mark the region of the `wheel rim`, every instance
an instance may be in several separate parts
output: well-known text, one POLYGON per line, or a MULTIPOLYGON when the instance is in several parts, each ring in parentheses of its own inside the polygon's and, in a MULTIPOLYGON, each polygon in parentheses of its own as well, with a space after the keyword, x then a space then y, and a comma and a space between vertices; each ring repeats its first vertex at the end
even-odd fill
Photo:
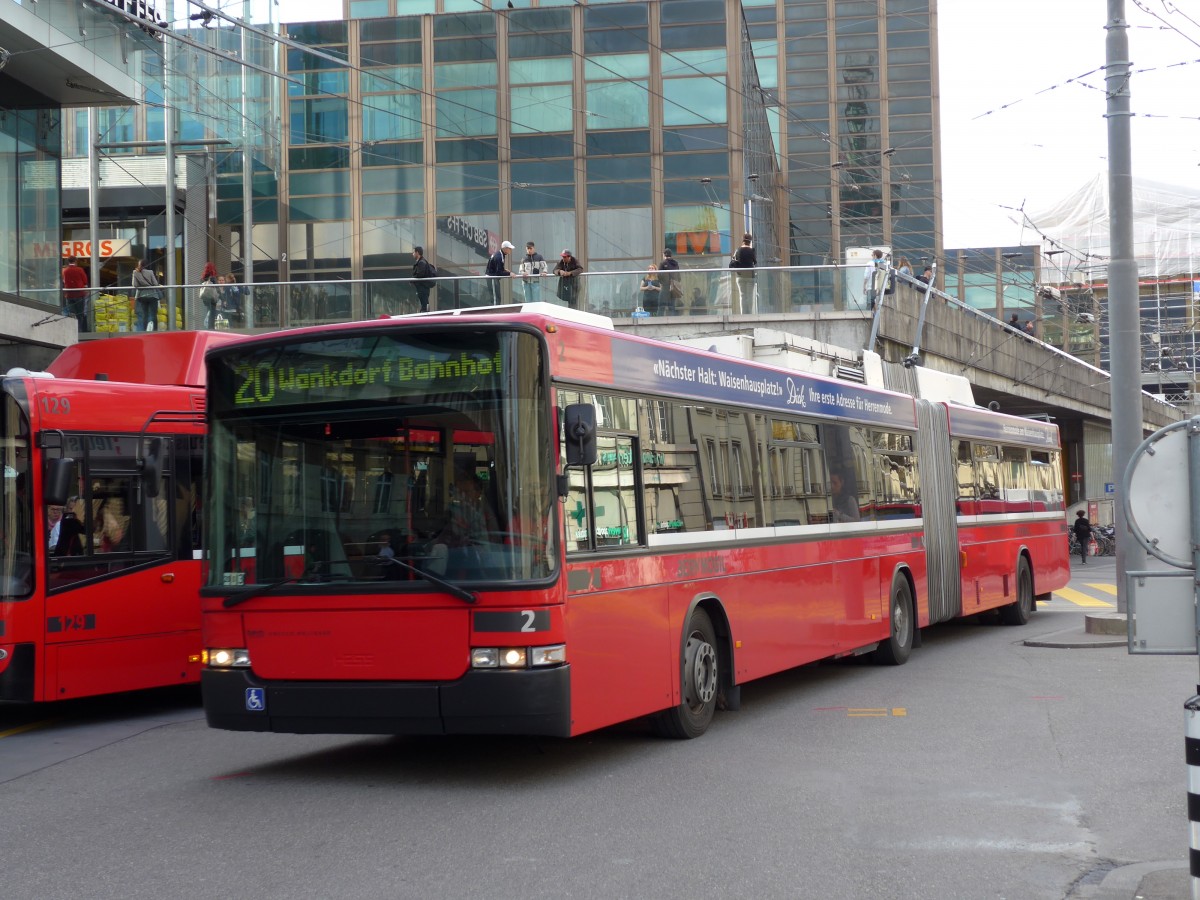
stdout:
POLYGON ((893 602, 892 615, 892 622, 893 632, 897 641, 901 644, 906 646, 908 642, 911 623, 907 605, 904 601, 904 596, 902 592, 897 592, 893 602))
POLYGON ((688 705, 694 709, 702 708, 712 701, 715 696, 717 688, 717 656, 714 647, 698 635, 692 635, 688 640, 685 650, 686 654, 687 670, 689 674, 689 690, 688 705))

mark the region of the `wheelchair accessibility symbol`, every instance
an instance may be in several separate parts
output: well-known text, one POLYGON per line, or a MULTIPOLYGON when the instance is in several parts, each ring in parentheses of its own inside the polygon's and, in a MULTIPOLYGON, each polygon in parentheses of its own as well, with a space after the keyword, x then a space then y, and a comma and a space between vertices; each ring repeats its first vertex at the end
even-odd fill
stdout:
POLYGON ((245 691, 245 706, 248 711, 265 711, 266 705, 265 688, 247 688, 245 691))

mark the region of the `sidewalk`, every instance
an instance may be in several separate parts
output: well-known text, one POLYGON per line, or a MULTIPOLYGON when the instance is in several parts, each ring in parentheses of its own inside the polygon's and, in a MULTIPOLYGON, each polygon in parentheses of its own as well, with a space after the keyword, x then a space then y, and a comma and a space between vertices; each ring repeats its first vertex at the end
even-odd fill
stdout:
MULTIPOLYGON (((1109 871, 1098 885, 1081 885, 1073 896, 1082 900, 1182 900, 1191 896, 1191 878, 1188 861, 1160 861, 1125 865, 1109 871)), ((1127 648, 1127 635, 1122 621, 1103 622, 1107 618, 1116 619, 1115 604, 1112 611, 1097 610, 1084 615, 1075 627, 1035 637, 1023 642, 1026 646, 1069 649, 1112 648, 1127 648), (1109 633, 1088 630, 1090 618, 1094 628, 1108 628, 1109 633)), ((1071 580, 1093 579, 1116 582, 1116 557, 1089 557, 1085 564, 1077 555, 1071 559, 1071 580)), ((1031 624, 1037 621, 1036 614, 1031 624)))
POLYGON ((1185 861, 1163 861, 1122 866, 1108 873, 1103 880, 1094 890, 1082 889, 1077 896, 1087 900, 1183 900, 1192 896, 1189 864, 1185 861))
MULTIPOLYGON (((1027 646, 1066 649, 1079 649, 1121 647, 1127 647, 1127 631, 1123 619, 1110 622, 1102 621, 1115 616, 1115 602, 1113 611, 1098 609, 1082 617, 1074 627, 1042 635, 1022 641, 1027 646)), ((1115 582, 1116 572, 1116 557, 1089 557, 1086 563, 1077 556, 1071 558, 1071 579, 1095 579, 1115 582)), ((1037 621, 1036 614, 1032 622, 1037 621)))

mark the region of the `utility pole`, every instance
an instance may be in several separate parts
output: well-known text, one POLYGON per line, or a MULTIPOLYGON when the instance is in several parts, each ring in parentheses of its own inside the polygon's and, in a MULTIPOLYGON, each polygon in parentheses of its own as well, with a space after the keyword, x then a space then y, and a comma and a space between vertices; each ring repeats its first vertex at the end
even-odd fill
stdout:
MULTIPOLYGON (((1109 311, 1111 352, 1112 458, 1114 478, 1120 479, 1142 440, 1142 402, 1138 275, 1133 246, 1133 205, 1131 148, 1131 122, 1129 42, 1124 0, 1108 0, 1106 59, 1109 213, 1110 224, 1109 311)), ((1145 569, 1147 557, 1143 548, 1132 540, 1123 504, 1115 504, 1117 587, 1118 613, 1128 613, 1128 587, 1125 572, 1145 569)))

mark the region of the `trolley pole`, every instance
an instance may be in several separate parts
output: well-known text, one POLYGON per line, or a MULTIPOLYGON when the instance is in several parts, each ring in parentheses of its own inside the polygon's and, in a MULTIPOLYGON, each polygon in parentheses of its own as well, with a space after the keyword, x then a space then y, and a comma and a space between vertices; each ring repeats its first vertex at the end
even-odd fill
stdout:
MULTIPOLYGON (((1112 457, 1114 473, 1124 472, 1142 438, 1141 355, 1137 264, 1133 249, 1130 72, 1128 25, 1124 14, 1125 0, 1108 0, 1106 54, 1109 214, 1110 221, 1109 312, 1111 353, 1112 457)), ((1146 553, 1131 540, 1127 520, 1119 504, 1116 514, 1117 612, 1128 613, 1128 595, 1122 573, 1146 568, 1146 553)))

